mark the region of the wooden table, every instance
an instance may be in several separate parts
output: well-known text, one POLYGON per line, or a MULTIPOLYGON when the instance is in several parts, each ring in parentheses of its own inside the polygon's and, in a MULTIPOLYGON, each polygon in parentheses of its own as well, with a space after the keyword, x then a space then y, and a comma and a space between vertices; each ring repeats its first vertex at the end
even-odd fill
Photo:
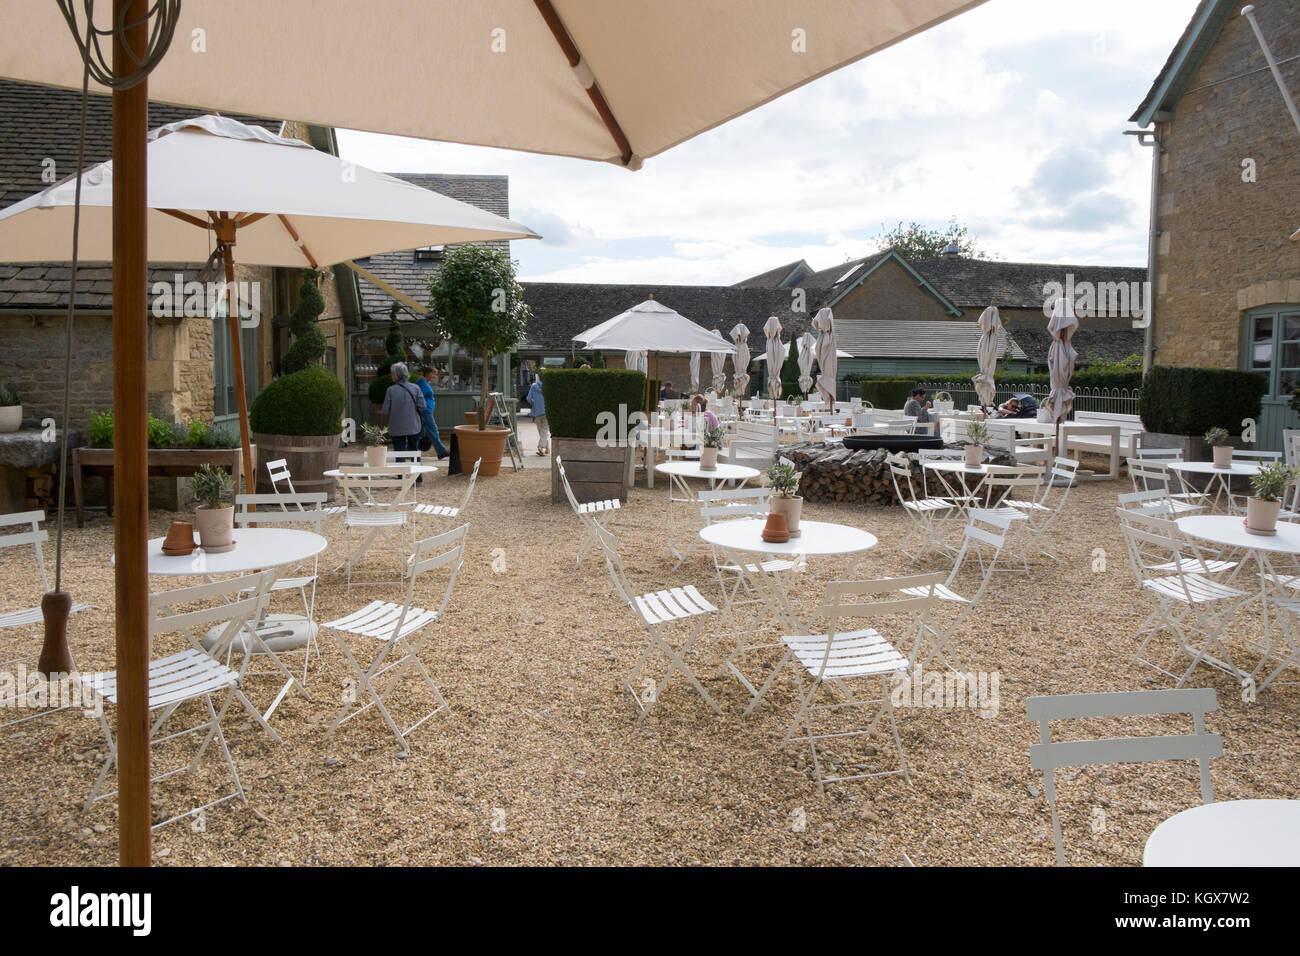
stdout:
MULTIPOLYGON (((224 449, 152 448, 148 450, 148 477, 165 477, 190 478, 205 464, 224 468, 234 477, 236 493, 242 493, 243 464, 241 448, 224 449)), ((103 477, 105 481, 107 514, 111 517, 113 512, 114 485, 113 474, 114 465, 112 448, 96 448, 82 447, 72 451, 72 468, 77 527, 84 527, 84 475, 89 474, 103 477)), ((257 459, 256 445, 252 445, 250 476, 255 471, 257 459)))

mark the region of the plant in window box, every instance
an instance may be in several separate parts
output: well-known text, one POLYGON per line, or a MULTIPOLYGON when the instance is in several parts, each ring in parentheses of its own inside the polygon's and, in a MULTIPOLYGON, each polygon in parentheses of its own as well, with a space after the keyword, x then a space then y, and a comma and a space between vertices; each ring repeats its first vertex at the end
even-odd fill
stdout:
POLYGON ((1245 524, 1248 531, 1264 534, 1274 534, 1283 496, 1288 488, 1300 475, 1299 469, 1279 461, 1262 467, 1251 479, 1253 495, 1248 497, 1245 524))
POLYGON ((233 481, 230 475, 225 469, 205 464, 199 467, 193 477, 193 488, 198 504, 195 515, 195 522, 201 546, 207 552, 224 552, 233 549, 234 506, 232 501, 233 481))
POLYGON ((1213 465, 1216 469, 1230 469, 1233 447, 1228 444, 1229 433, 1224 427, 1215 426, 1208 429, 1204 434, 1204 441, 1212 447, 1213 465))
POLYGON ((377 468, 386 465, 387 457, 388 428, 367 424, 363 424, 360 442, 366 449, 367 466, 377 468))
POLYGON ((21 394, 12 386, 2 386, 0 390, 0 433, 16 432, 21 426, 23 410, 21 394))
POLYGON ((965 463, 968 468, 978 467, 981 463, 986 446, 991 438, 991 433, 986 423, 982 420, 976 419, 968 423, 966 427, 966 436, 969 442, 965 448, 965 463))
POLYGON ((722 426, 707 423, 707 418, 702 433, 702 444, 700 460, 700 469, 706 471, 712 471, 717 469, 718 455, 724 443, 726 432, 722 426))
POLYGON ((790 535, 796 537, 799 533, 799 526, 803 499, 797 494, 801 476, 792 463, 782 460, 769 467, 764 474, 764 483, 772 489, 773 495, 769 500, 769 512, 783 515, 790 535))

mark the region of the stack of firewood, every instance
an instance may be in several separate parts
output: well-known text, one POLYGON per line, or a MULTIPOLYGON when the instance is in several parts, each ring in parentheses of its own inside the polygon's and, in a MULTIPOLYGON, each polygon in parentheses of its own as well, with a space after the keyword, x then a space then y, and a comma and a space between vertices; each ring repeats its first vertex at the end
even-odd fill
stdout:
MULTIPOLYGON (((792 461, 801 473, 800 495, 811 502, 848 503, 882 506, 898 505, 890 471, 886 463, 889 452, 883 449, 865 450, 849 450, 840 445, 828 445, 816 442, 804 442, 780 447, 780 455, 792 461)), ((917 488, 928 478, 927 495, 943 495, 947 493, 935 475, 924 475, 916 454, 907 454, 917 488)), ((996 463, 1010 463, 1009 459, 1000 459, 996 463)))

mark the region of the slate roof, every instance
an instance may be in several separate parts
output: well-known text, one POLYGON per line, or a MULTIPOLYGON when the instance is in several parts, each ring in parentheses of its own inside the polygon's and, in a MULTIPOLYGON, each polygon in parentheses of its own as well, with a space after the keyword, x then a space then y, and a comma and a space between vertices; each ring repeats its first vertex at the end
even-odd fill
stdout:
POLYGON ((770 288, 789 287, 791 277, 797 279, 813 271, 803 259, 792 262, 736 283, 736 287, 751 288, 770 288))
MULTIPOLYGON (((1120 329, 1104 327, 1090 327, 1086 318, 1080 320, 1080 327, 1070 341, 1078 355, 1077 366, 1089 364, 1096 357, 1108 361, 1119 361, 1133 354, 1143 354, 1145 332, 1140 329, 1120 329)), ((1010 330, 1014 341, 1021 347, 1031 363, 1038 365, 1046 365, 1052 338, 1046 329, 1046 319, 1010 318, 1004 320, 1005 327, 1010 330)))
MULTIPOLYGON (((973 322, 934 320, 853 320, 835 324, 837 346, 857 358, 897 358, 977 360, 977 349, 981 334, 978 325, 973 322)), ((1013 336, 1012 343, 1012 358, 1023 361, 1028 357, 1013 336)))
MULTIPOLYGON (((54 160, 54 181, 60 181, 75 172, 80 112, 80 93, 0 79, 0 209, 53 185, 41 179, 50 159, 54 160)), ((50 309, 66 307, 70 266, 66 263, 0 264, 0 310, 50 309)), ((87 102, 86 168, 111 159, 111 96, 92 92, 87 102)), ((111 310, 112 294, 111 267, 105 263, 81 263, 78 272, 77 307, 93 310, 111 310)), ((198 109, 150 103, 148 123, 150 129, 204 113, 198 109)), ((149 270, 149 282, 171 282, 176 271, 183 272, 187 281, 197 273, 197 266, 160 265, 149 270)), ((281 121, 226 113, 236 120, 279 133, 281 121)))
POLYGON ((763 343, 762 327, 770 315, 776 315, 783 325, 782 337, 785 342, 809 329, 810 314, 791 312, 792 296, 788 290, 719 286, 634 285, 524 282, 524 300, 533 310, 522 348, 538 350, 561 350, 567 352, 573 347, 572 336, 625 311, 651 296, 704 328, 717 331, 728 341, 730 331, 739 321, 750 330, 748 343, 752 353, 761 350, 763 343))
POLYGON ((816 293, 816 305, 820 306, 822 299, 829 301, 841 294, 873 267, 889 256, 892 250, 886 250, 866 257, 842 263, 832 268, 816 271, 803 278, 798 284, 812 293, 816 293))
POLYGON ((1148 277, 1146 268, 1028 263, 1017 263, 957 257, 912 262, 914 269, 960 309, 981 310, 994 303, 1001 309, 1042 309, 1044 305, 1044 286, 1054 282, 1065 285, 1067 275, 1073 275, 1076 286, 1084 281, 1094 283, 1145 282, 1148 277))
POLYGON ((1129 121, 1144 127, 1149 125, 1157 111, 1171 111, 1218 37, 1229 18, 1240 9, 1241 4, 1224 0, 1202 0, 1144 99, 1129 121))
MULTIPOLYGON (((401 173, 389 173, 395 177, 503 217, 509 218, 508 177, 503 175, 483 175, 475 176, 401 173)), ((428 279, 439 267, 440 259, 419 258, 414 250, 404 250, 356 260, 358 265, 422 304, 428 302, 428 279)), ((387 314, 392 302, 390 295, 358 275, 362 309, 374 315, 387 314)), ((483 244, 508 249, 510 242, 502 240, 483 244)))

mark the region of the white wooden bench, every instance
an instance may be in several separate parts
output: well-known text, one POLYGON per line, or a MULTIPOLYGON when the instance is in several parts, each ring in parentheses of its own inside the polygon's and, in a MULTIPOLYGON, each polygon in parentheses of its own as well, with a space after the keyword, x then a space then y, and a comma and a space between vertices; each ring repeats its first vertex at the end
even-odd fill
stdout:
POLYGON ((1078 457, 1070 452, 1087 452, 1109 456, 1110 466, 1107 478, 1118 478, 1120 458, 1137 457, 1139 437, 1146 432, 1138 415, 1080 411, 1075 413, 1074 419, 1061 425, 1062 453, 1067 457, 1078 457))

